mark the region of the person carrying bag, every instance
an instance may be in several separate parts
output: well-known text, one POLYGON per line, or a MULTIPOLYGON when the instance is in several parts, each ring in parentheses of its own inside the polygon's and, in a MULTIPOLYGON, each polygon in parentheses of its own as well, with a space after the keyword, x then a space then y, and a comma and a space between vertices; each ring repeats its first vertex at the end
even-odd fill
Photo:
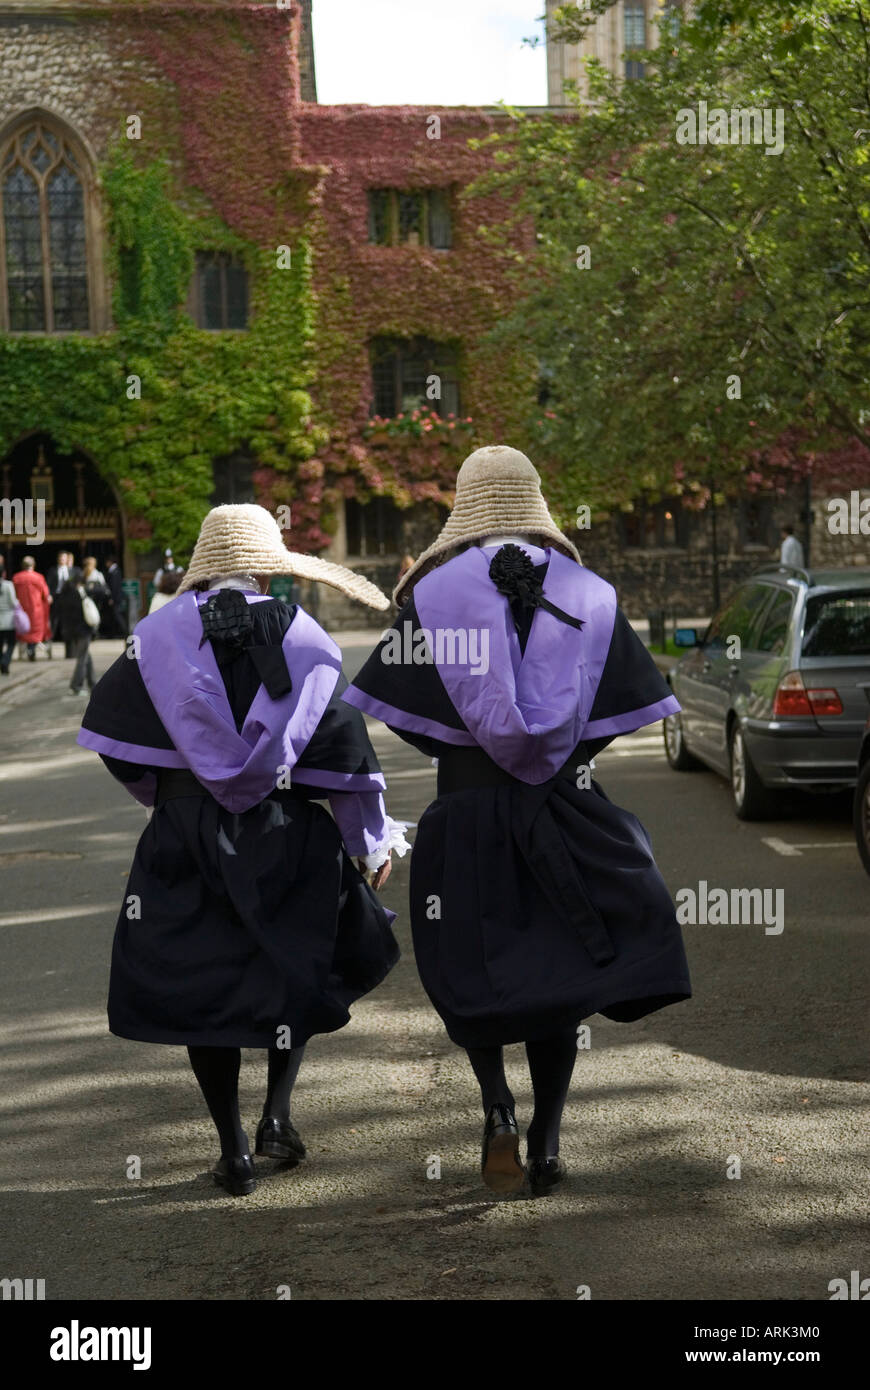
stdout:
POLYGON ((62 639, 68 646, 75 663, 69 694, 81 697, 85 683, 89 691, 95 687, 95 677, 90 648, 94 634, 99 625, 100 617, 96 604, 85 592, 81 582, 80 572, 76 570, 64 584, 56 601, 59 610, 58 630, 62 639))

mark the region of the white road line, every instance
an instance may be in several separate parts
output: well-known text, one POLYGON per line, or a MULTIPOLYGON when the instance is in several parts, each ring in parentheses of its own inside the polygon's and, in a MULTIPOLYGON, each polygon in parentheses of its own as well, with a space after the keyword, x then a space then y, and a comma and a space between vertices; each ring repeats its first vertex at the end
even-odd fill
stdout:
POLYGON ((829 841, 795 844, 790 844, 776 837, 764 837, 762 842, 779 854, 788 857, 803 855, 803 851, 817 849, 848 848, 854 849, 856 844, 853 840, 842 842, 829 841))
POLYGON ((116 918, 118 910, 118 901, 112 903, 87 906, 79 906, 71 905, 66 907, 0 915, 0 927, 34 924, 43 924, 48 922, 61 921, 73 922, 87 916, 111 915, 116 918))

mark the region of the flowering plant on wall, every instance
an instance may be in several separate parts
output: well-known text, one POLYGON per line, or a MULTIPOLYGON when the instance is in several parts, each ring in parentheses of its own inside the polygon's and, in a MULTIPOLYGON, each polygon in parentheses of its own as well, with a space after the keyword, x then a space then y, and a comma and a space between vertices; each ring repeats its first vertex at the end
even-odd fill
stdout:
POLYGON ((373 416, 363 433, 364 438, 374 446, 399 438, 428 439, 432 442, 454 443, 463 433, 470 434, 474 429, 472 417, 457 417, 452 413, 442 418, 436 411, 419 408, 407 413, 403 412, 394 417, 373 416))

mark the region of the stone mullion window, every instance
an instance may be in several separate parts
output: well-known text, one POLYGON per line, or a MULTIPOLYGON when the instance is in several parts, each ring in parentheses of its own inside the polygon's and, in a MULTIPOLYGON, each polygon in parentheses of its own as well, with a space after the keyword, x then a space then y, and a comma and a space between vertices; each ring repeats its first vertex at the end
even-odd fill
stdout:
POLYGON ((188 310, 198 327, 208 331, 245 330, 248 326, 248 277, 246 269, 239 261, 225 253, 197 252, 196 265, 188 302, 188 310))
POLYGON ((0 328, 13 332, 89 332, 96 318, 97 280, 92 261, 96 251, 91 182, 83 160, 63 132, 47 120, 22 118, 0 149, 0 328))
POLYGON ((373 400, 372 405, 373 414, 389 418, 416 408, 430 409, 443 416, 459 413, 459 390, 456 352, 454 348, 424 339, 390 339, 373 339, 371 350, 373 400), (426 393, 428 380, 432 375, 441 378, 441 399, 429 400, 426 393))
POLYGON ((629 54, 646 49, 646 8, 644 3, 631 3, 627 0, 624 6, 624 48, 626 56, 625 61, 625 77, 629 79, 638 79, 644 76, 644 64, 629 54))
POLYGON ((452 242, 452 230, 447 190, 438 189, 426 190, 370 189, 368 194, 369 204, 369 242, 384 246, 418 245, 440 250, 450 249, 452 242))

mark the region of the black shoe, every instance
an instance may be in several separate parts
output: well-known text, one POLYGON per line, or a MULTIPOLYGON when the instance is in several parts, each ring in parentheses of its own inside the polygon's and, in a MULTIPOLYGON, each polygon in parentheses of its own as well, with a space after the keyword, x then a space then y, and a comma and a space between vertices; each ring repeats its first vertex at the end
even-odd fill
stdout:
POLYGON ((567 1168, 559 1156, 543 1157, 527 1158, 527 1171, 530 1185, 533 1195, 540 1196, 548 1194, 558 1186, 567 1174, 567 1168))
POLYGON ((254 1166, 250 1155, 230 1158, 222 1156, 213 1171, 214 1181, 234 1196, 250 1195, 255 1189, 256 1183, 254 1166))
POLYGON ((496 1104, 490 1108, 485 1121, 482 1146, 481 1169, 484 1183, 493 1191, 503 1194, 507 1194, 521 1191, 525 1181, 525 1171, 519 1157, 519 1138, 516 1120, 509 1106, 496 1104))
POLYGON ((306 1156, 306 1150, 303 1141, 292 1123, 272 1117, 263 1117, 259 1122, 256 1133, 255 1154, 259 1156, 269 1156, 281 1159, 293 1166, 306 1156))

